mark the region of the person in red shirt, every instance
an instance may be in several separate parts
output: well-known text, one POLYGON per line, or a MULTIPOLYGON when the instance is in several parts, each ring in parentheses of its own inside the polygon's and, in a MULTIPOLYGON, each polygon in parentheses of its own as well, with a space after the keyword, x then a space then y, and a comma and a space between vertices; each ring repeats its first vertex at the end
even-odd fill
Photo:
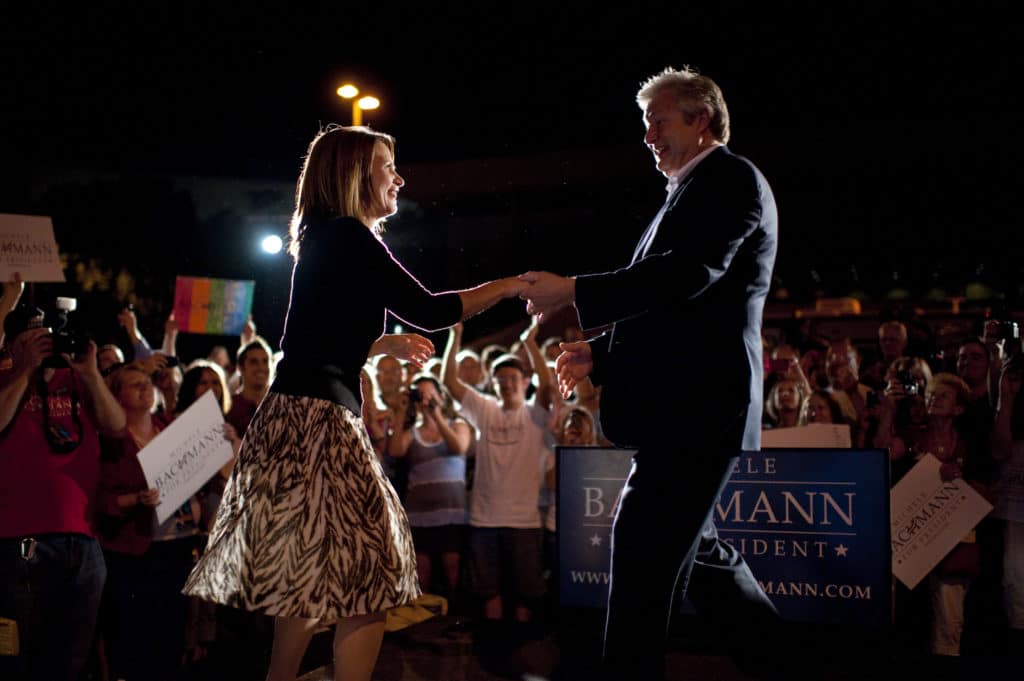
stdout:
POLYGON ((100 472, 99 431, 123 431, 126 422, 124 411, 106 388, 96 362, 97 345, 89 340, 78 355, 54 354, 54 336, 44 325, 44 312, 31 306, 20 306, 4 318, 4 335, 11 359, 10 365, 0 371, 0 584, 0 617, 15 621, 20 651, 15 655, 0 655, 0 679, 76 679, 87 661, 91 648, 100 599, 107 569, 95 533, 93 518, 100 472))

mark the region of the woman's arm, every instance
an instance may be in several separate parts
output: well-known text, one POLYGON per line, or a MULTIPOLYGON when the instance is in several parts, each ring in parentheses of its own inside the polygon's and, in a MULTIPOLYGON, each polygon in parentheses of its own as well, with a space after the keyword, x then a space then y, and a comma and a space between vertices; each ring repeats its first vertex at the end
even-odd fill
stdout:
POLYGON ((517 297, 527 288, 528 283, 516 277, 507 277, 482 284, 474 288, 457 291, 462 302, 463 311, 462 316, 463 321, 491 307, 502 299, 517 297))
POLYGON ((400 458, 406 455, 411 444, 413 436, 413 428, 406 428, 405 412, 408 408, 408 395, 403 393, 400 397, 400 402, 399 411, 393 421, 392 432, 387 441, 386 453, 391 456, 400 458))

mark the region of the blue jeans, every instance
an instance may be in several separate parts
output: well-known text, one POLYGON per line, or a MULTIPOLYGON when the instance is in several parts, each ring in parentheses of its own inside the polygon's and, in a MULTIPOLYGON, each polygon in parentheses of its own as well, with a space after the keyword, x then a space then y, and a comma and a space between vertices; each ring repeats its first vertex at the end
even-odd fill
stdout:
POLYGON ((98 609, 107 571, 97 540, 76 534, 51 534, 34 536, 35 543, 18 538, 0 538, 0 616, 17 621, 20 650, 18 657, 0 656, 0 678, 14 680, 77 680, 88 659, 93 644, 98 609))

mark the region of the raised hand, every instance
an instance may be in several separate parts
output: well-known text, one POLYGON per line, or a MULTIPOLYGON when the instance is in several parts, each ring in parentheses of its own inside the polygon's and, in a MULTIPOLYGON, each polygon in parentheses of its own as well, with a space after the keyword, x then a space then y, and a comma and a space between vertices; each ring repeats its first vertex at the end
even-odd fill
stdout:
POLYGON ((3 283, 2 294, 0 297, 0 313, 13 310, 24 290, 25 285, 19 272, 12 273, 10 280, 3 283))
POLYGON ((250 314, 240 333, 240 339, 241 347, 243 347, 256 338, 256 326, 253 319, 253 316, 250 314))
POLYGON ((530 325, 521 333, 519 337, 522 342, 527 343, 531 341, 535 342, 539 331, 539 318, 535 314, 531 319, 530 325))
POLYGON ((117 318, 119 323, 126 331, 133 342, 137 342, 138 338, 137 325, 137 318, 131 305, 125 307, 118 313, 117 318))
POLYGON ((10 344, 10 349, 13 366, 16 370, 33 371, 41 365, 44 359, 53 354, 53 343, 52 336, 47 328, 40 327, 26 330, 16 336, 10 344))

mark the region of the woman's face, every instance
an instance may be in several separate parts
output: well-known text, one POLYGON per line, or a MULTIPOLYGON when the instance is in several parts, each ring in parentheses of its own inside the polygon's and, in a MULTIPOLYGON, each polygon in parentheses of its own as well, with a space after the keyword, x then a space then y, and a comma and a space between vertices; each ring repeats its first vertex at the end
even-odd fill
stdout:
POLYGON ((200 376, 196 389, 194 397, 198 398, 212 389, 219 403, 223 400, 223 388, 219 377, 211 369, 203 369, 200 376))
POLYGON ((398 208, 397 201, 399 190, 405 183, 404 179, 397 173, 392 153, 383 142, 375 142, 371 164, 371 193, 368 219, 375 221, 394 215, 398 208))
POLYGON ((791 381, 781 381, 778 385, 776 396, 777 407, 779 411, 790 412, 798 410, 800 403, 800 395, 796 384, 791 381))
POLYGON ((122 381, 118 395, 118 400, 126 411, 150 411, 155 403, 154 387, 151 378, 144 373, 139 371, 129 370, 122 381))
POLYGON ((820 423, 829 424, 833 422, 830 407, 828 401, 823 397, 819 395, 813 395, 808 399, 807 419, 809 423, 820 423))
POLYGON ((592 425, 588 419, 578 412, 572 412, 566 417, 563 427, 562 445, 571 446, 580 446, 591 445, 595 443, 595 438, 592 425))
POLYGON ((963 412, 963 407, 958 403, 956 391, 952 387, 945 385, 939 384, 934 386, 927 392, 926 399, 926 405, 928 416, 943 416, 954 417, 963 412))
POLYGON ((419 390, 422 400, 418 406, 423 407, 432 403, 441 404, 442 400, 434 384, 428 380, 423 380, 414 385, 419 390))

